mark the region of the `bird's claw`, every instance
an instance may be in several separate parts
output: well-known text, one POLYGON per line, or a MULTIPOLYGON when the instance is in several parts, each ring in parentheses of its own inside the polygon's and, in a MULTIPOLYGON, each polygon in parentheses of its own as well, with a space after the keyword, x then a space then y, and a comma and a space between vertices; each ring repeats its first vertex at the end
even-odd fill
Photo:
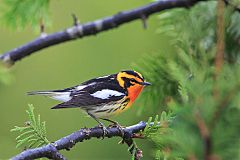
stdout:
POLYGON ((102 139, 106 138, 104 137, 108 135, 108 131, 106 127, 102 124, 100 124, 99 127, 102 128, 103 132, 102 139))
POLYGON ((112 125, 112 127, 116 127, 121 133, 122 140, 118 143, 120 144, 124 144, 124 137, 125 133, 123 127, 124 126, 121 126, 118 122, 114 122, 112 125))
POLYGON ((117 122, 115 122, 110 126, 112 127, 116 127, 121 133, 121 137, 124 137, 124 130, 122 126, 117 122))
POLYGON ((116 121, 110 120, 111 119, 102 118, 102 120, 108 121, 112 123, 112 124, 109 125, 109 127, 116 127, 121 133, 121 137, 124 137, 124 133, 125 135, 123 127, 116 121))

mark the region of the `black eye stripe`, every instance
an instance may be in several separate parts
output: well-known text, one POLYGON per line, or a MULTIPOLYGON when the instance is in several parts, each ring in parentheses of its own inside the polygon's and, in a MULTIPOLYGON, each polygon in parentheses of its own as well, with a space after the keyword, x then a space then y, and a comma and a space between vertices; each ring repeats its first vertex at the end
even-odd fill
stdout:
POLYGON ((132 75, 136 77, 142 79, 140 80, 145 80, 143 78, 139 76, 140 75, 135 72, 130 70, 125 70, 127 71, 121 71, 126 73, 128 73, 126 74, 132 75))
POLYGON ((139 84, 141 83, 137 81, 133 78, 122 77, 122 78, 125 82, 128 81, 129 81, 129 83, 131 83, 133 85, 131 82, 133 82, 139 84))
POLYGON ((141 82, 136 81, 135 79, 131 78, 130 81, 134 82, 139 84, 141 82))

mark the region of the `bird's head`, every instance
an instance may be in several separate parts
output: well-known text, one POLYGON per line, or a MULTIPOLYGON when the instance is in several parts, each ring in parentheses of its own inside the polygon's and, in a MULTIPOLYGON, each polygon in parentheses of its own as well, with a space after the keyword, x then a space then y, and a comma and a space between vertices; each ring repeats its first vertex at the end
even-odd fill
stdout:
POLYGON ((124 88, 124 89, 128 91, 128 95, 130 96, 130 100, 134 101, 137 97, 140 92, 141 92, 144 87, 145 86, 150 85, 150 83, 145 81, 143 76, 139 73, 135 71, 129 70, 125 70, 127 71, 122 71, 117 74, 117 79, 118 81, 120 86, 124 88))
POLYGON ((150 85, 150 83, 144 81, 144 77, 139 73, 135 71, 129 70, 125 70, 127 71, 122 71, 117 74, 117 79, 121 87, 125 88, 126 89, 133 86, 143 86, 141 87, 148 85, 150 85))

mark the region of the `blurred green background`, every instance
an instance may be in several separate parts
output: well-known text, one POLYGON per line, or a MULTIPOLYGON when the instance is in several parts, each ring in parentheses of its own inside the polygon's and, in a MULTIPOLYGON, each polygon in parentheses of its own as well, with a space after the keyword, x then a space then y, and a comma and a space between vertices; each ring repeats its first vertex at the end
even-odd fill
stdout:
MULTIPOLYGON (((54 141, 75 131, 85 126, 90 127, 97 125, 96 122, 77 109, 51 110, 50 108, 59 102, 47 98, 38 96, 30 97, 26 96, 27 91, 39 90, 60 89, 76 85, 91 78, 117 72, 124 69, 131 69, 132 64, 143 58, 145 54, 150 54, 159 49, 165 50, 168 44, 165 37, 160 37, 156 34, 157 24, 157 15, 149 17, 148 24, 148 29, 144 31, 140 20, 122 26, 116 29, 101 33, 97 35, 51 47, 24 59, 13 66, 9 70, 13 78, 11 84, 0 86, 1 107, 0 118, 1 131, 0 132, 0 159, 7 159, 22 151, 23 148, 16 148, 16 142, 15 141, 16 133, 11 133, 10 129, 16 125, 21 126, 27 119, 26 111, 28 103, 35 105, 35 113, 40 114, 43 121, 47 122, 48 140, 54 141)), ((72 25, 73 22, 70 14, 75 13, 82 23, 94 20, 117 13, 117 12, 137 7, 149 3, 147 0, 118 0, 84 1, 70 0, 66 1, 58 0, 52 0, 50 3, 50 13, 52 21, 52 26, 45 31, 49 33, 61 30, 72 25)), ((94 139, 77 144, 72 150, 60 152, 70 159, 87 159, 91 160, 100 159, 131 159, 126 145, 119 145, 120 138, 103 139, 105 140, 94 139)), ((3 53, 29 41, 39 36, 29 28, 20 32, 10 30, 1 26, 0 31, 0 39, 1 43, 0 52, 3 53)), ((146 107, 137 102, 132 108, 120 115, 112 118, 121 124, 127 126, 138 122, 142 120, 146 120, 152 115, 146 112, 140 115, 135 112, 141 107, 146 107)), ((153 159, 154 155, 152 148, 152 144, 146 140, 137 140, 139 146, 143 151, 144 156, 143 159, 153 159)))

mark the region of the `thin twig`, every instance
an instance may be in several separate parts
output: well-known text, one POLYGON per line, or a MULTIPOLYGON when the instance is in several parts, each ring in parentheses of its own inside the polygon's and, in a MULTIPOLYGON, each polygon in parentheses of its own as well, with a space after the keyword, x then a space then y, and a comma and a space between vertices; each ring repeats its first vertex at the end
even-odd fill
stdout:
MULTIPOLYGON (((224 12, 225 6, 225 2, 222 0, 218 0, 217 7, 217 19, 216 32, 217 42, 216 46, 215 63, 215 72, 213 76, 213 79, 216 81, 221 71, 224 61, 225 43, 224 35, 225 33, 224 12)), ((218 83, 216 83, 213 88, 213 98, 216 100, 218 100, 219 96, 219 90, 217 84, 218 83)))
POLYGON ((77 26, 81 23, 80 22, 77 17, 74 13, 72 13, 73 23, 74 21, 73 25, 76 26, 77 26))
POLYGON ((215 124, 219 121, 219 117, 220 118, 222 113, 223 113, 225 108, 232 102, 232 100, 236 95, 240 88, 240 85, 236 85, 238 86, 234 86, 234 88, 230 89, 226 95, 220 100, 217 101, 217 106, 216 106, 214 114, 212 120, 210 122, 210 128, 216 127, 215 126, 215 124))
POLYGON ((12 64, 33 53, 45 48, 68 41, 74 40, 78 38, 82 38, 88 36, 95 35, 98 33, 112 29, 113 29, 123 24, 139 19, 143 19, 144 24, 146 27, 146 18, 155 13, 165 10, 173 8, 182 7, 188 8, 192 6, 200 1, 205 1, 203 0, 160 0, 141 7, 126 11, 120 12, 112 16, 107 17, 87 23, 79 25, 74 26, 62 31, 57 32, 40 37, 34 40, 16 48, 1 55, 0 57, 5 63, 12 64))
MULTIPOLYGON (((92 128, 83 128, 67 136, 60 139, 55 142, 38 148, 30 149, 26 150, 12 158, 12 160, 22 160, 35 159, 45 157, 51 159, 59 159, 63 160, 64 158, 58 151, 63 149, 70 150, 76 143, 93 138, 93 137, 97 138, 101 138, 103 135, 103 131, 101 127, 96 127, 92 128)), ((123 138, 122 136, 122 132, 119 128, 115 127, 109 127, 107 128, 108 132, 107 131, 106 137, 110 138, 114 137, 122 137, 124 141, 129 147, 133 147, 129 149, 132 155, 134 150, 135 150, 135 159, 140 159, 142 152, 139 148, 133 148, 136 147, 133 143, 134 134, 139 132, 145 129, 146 125, 146 122, 138 122, 140 123, 124 128, 123 127, 124 135, 123 138)))
POLYGON ((195 117, 200 134, 204 143, 204 160, 211 160, 211 157, 210 159, 212 152, 212 142, 210 136, 210 132, 204 120, 199 112, 196 112, 195 117))
POLYGON ((220 72, 224 62, 224 58, 225 44, 224 34, 225 34, 224 30, 225 30, 224 16, 224 12, 225 4, 223 0, 218 0, 217 9, 217 41, 217 49, 215 59, 215 79, 219 72, 220 72))

